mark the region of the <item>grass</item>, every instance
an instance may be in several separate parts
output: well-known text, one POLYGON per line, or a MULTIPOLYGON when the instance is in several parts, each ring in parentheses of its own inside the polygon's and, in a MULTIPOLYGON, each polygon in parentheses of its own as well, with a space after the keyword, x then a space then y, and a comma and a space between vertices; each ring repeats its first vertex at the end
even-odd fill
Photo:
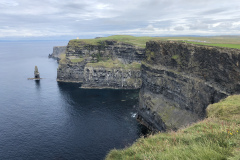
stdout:
POLYGON ((69 45, 76 46, 80 44, 98 45, 100 45, 100 42, 107 40, 111 40, 119 42, 121 42, 134 45, 140 47, 144 48, 147 41, 151 40, 154 37, 137 37, 126 35, 116 35, 114 36, 104 37, 96 39, 75 39, 70 41, 69 44, 69 45))
POLYGON ((172 59, 176 59, 175 60, 179 58, 179 55, 174 55, 173 54, 172 59))
POLYGON ((66 54, 62 54, 60 55, 60 59, 59 63, 62 64, 66 63, 66 54))
POLYGON ((150 135, 146 138, 140 138, 131 146, 121 150, 115 150, 110 151, 106 158, 108 160, 126 160, 124 159, 133 160, 142 160, 147 159, 156 160, 160 159, 173 160, 187 160, 185 159, 194 160, 206 160, 223 159, 240 160, 240 108, 240 95, 233 95, 223 100, 218 103, 211 105, 207 108, 208 117, 204 120, 194 124, 186 128, 178 130, 177 132, 159 133, 154 135, 150 135))
POLYGON ((73 58, 75 59, 71 59, 69 60, 73 63, 83 62, 81 61, 85 60, 85 58, 73 58))
POLYGON ((124 64, 122 63, 118 60, 117 59, 113 61, 113 60, 110 59, 105 61, 100 61, 96 63, 89 63, 85 66, 90 67, 98 67, 111 68, 115 68, 130 69, 135 69, 139 70, 141 65, 140 63, 136 62, 130 63, 132 64, 124 64))
POLYGON ((231 48, 240 49, 240 44, 220 44, 214 43, 216 44, 212 43, 206 43, 198 42, 184 41, 185 42, 193 44, 205 45, 210 46, 215 46, 220 47, 231 48))
POLYGON ((240 96, 238 95, 234 95, 229 97, 228 98, 223 100, 218 103, 217 103, 210 105, 209 106, 207 110, 208 112, 208 117, 216 117, 222 120, 229 121, 234 121, 239 124, 240 124, 240 96))
POLYGON ((78 44, 102 45, 99 43, 106 40, 114 40, 114 41, 126 43, 134 45, 139 47, 144 48, 146 47, 146 42, 152 40, 160 40, 167 41, 165 40, 180 41, 184 41, 188 43, 206 45, 215 46, 232 48, 236 48, 240 49, 240 36, 224 36, 204 37, 138 37, 126 35, 113 35, 115 36, 104 37, 96 39, 75 39, 70 41, 69 44, 69 45, 76 46, 81 46, 78 44), (195 42, 193 41, 196 40, 205 41, 208 43, 195 42))

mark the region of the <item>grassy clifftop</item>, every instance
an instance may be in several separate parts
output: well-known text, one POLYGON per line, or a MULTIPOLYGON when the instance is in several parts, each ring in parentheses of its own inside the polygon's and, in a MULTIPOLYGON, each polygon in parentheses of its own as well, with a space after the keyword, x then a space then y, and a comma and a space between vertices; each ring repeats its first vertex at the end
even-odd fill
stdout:
POLYGON ((103 37, 95 39, 78 39, 70 40, 69 45, 71 45, 73 46, 81 44, 86 45, 98 45, 102 44, 100 42, 107 40, 112 41, 110 40, 114 41, 121 42, 133 45, 144 48, 146 44, 147 41, 155 39, 152 37, 137 37, 126 35, 114 35, 116 36, 103 37))
POLYGON ((208 118, 204 120, 194 124, 186 128, 178 130, 177 132, 160 133, 153 135, 151 135, 147 138, 140 138, 131 146, 122 150, 113 150, 107 155, 106 160, 113 160, 137 159, 141 160, 148 159, 154 160, 163 159, 169 160, 182 159, 200 160, 225 159, 240 160, 240 95, 234 95, 222 100, 218 103, 214 104, 208 106, 207 111, 208 118))
POLYGON ((113 35, 115 36, 103 37, 95 39, 75 39, 70 41, 69 44, 70 45, 88 44, 93 45, 100 45, 98 44, 102 41, 108 40, 112 40, 116 41, 131 44, 140 47, 145 48, 146 44, 147 41, 154 40, 164 40, 183 41, 189 43, 205 45, 223 47, 232 48, 236 48, 240 49, 240 36, 225 36, 205 37, 137 37, 126 35, 113 35))

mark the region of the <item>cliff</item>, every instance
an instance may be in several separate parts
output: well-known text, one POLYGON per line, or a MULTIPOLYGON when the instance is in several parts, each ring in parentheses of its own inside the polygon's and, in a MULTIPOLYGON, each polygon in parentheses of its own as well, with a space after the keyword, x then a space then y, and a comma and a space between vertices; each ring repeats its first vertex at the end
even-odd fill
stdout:
POLYGON ((240 60, 240 50, 206 46, 195 45, 191 44, 167 41, 151 41, 146 43, 146 58, 142 63, 142 85, 139 97, 139 113, 138 117, 139 121, 146 125, 150 128, 164 131, 173 129, 174 130, 197 121, 205 117, 205 112, 208 105, 217 102, 226 96, 240 92, 240 68, 239 64, 240 60))
POLYGON ((60 61, 57 74, 57 80, 65 82, 81 82, 83 88, 107 88, 130 89, 136 89, 141 87, 141 77, 140 64, 145 56, 145 50, 144 48, 125 43, 112 40, 99 40, 73 40, 69 41, 66 51, 66 55, 60 61))
POLYGON ((106 160, 127 159, 138 159, 173 160, 178 159, 185 160, 189 159, 196 160, 210 160, 214 159, 216 160, 223 159, 240 160, 240 137, 240 95, 232 95, 225 99, 224 99, 217 103, 209 105, 207 108, 207 118, 203 120, 184 128, 182 128, 175 132, 173 131, 165 133, 160 133, 146 137, 139 138, 135 143, 130 146, 123 149, 116 150, 116 149, 111 150, 106 157, 106 160))
POLYGON ((81 82, 83 88, 105 88, 128 89, 136 89, 140 88, 138 114, 138 120, 153 130, 175 130, 204 118, 206 115, 205 111, 208 105, 217 102, 229 95, 239 93, 240 91, 240 69, 239 65, 240 57, 240 50, 235 49, 196 45, 187 43, 167 41, 150 41, 146 43, 146 49, 141 46, 145 40, 130 37, 120 36, 122 41, 119 41, 119 36, 113 36, 114 41, 106 38, 79 40, 73 40, 69 41, 65 54, 61 54, 57 75, 57 80, 64 82, 81 82), (131 44, 127 42, 131 38, 131 44))
POLYGON ((58 60, 59 62, 60 58, 61 55, 66 53, 66 50, 67 46, 54 46, 53 49, 53 53, 51 54, 49 54, 49 58, 53 58, 58 60))

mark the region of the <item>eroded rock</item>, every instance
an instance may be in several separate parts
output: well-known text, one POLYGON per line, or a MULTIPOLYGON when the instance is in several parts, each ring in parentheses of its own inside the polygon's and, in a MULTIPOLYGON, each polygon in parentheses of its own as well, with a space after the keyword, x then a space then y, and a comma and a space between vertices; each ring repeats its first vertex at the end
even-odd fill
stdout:
POLYGON ((40 73, 38 72, 38 68, 39 67, 35 66, 34 74, 34 78, 39 79, 40 79, 40 73))

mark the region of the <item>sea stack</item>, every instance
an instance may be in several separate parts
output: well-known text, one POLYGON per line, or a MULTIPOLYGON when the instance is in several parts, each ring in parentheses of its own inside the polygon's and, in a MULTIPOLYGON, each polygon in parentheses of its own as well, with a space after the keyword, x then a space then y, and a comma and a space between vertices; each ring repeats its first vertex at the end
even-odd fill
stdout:
POLYGON ((35 66, 34 77, 35 78, 39 78, 40 80, 40 73, 38 72, 38 68, 39 67, 35 66))

